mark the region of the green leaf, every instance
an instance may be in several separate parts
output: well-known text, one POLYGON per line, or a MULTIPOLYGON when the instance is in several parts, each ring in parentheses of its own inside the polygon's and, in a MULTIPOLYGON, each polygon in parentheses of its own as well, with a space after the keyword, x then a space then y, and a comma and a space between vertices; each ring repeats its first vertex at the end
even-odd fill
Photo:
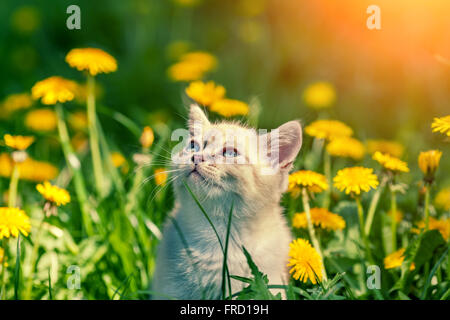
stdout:
POLYGON ((401 291, 399 291, 398 294, 399 299, 402 300, 411 300, 408 296, 401 291))
POLYGON ((446 244, 441 234, 438 230, 429 230, 423 234, 419 247, 414 258, 415 268, 419 269, 423 264, 431 259, 436 249, 441 246, 446 244))
POLYGON ((420 234, 414 241, 412 241, 405 251, 405 260, 402 265, 401 270, 401 277, 392 288, 391 291, 399 290, 408 293, 406 289, 411 278, 409 275, 414 273, 409 270, 413 262, 415 265, 415 271, 419 270, 422 265, 431 259, 436 249, 446 244, 439 231, 435 230, 430 230, 420 234))
POLYGON ((281 294, 278 294, 275 296, 270 292, 268 284, 269 280, 268 280, 267 276, 260 272, 258 268, 252 259, 251 256, 244 246, 242 247, 245 256, 247 260, 247 263, 251 271, 253 277, 250 282, 248 287, 241 291, 238 296, 238 300, 256 299, 257 300, 276 300, 281 299, 281 294))
POLYGON ((234 275, 230 275, 230 278, 246 283, 252 283, 252 279, 244 277, 234 275))

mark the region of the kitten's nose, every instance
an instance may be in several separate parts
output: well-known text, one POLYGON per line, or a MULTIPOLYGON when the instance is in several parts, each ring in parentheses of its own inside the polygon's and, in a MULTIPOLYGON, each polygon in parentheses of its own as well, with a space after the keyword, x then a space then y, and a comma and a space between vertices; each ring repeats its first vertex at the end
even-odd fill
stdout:
POLYGON ((202 155, 193 155, 191 159, 194 164, 197 164, 203 162, 204 160, 202 155))

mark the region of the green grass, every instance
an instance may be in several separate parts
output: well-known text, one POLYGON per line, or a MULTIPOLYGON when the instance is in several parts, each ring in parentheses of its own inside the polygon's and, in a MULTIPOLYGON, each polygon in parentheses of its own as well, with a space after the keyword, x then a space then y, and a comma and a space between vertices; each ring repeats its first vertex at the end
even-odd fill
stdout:
MULTIPOLYGON (((86 183, 82 185, 81 195, 85 194, 87 203, 79 203, 79 192, 75 174, 59 178, 55 181, 64 181, 73 198, 71 204, 58 208, 58 215, 43 219, 43 201, 35 190, 35 184, 20 179, 18 186, 19 202, 27 213, 31 216, 33 228, 29 236, 18 239, 9 239, 6 254, 9 265, 5 271, 6 299, 19 299, 24 297, 22 291, 31 283, 30 299, 148 299, 156 257, 156 248, 160 239, 159 233, 175 201, 170 184, 158 187, 153 179, 145 179, 153 176, 154 168, 167 163, 166 155, 169 145, 167 133, 157 135, 155 143, 148 153, 150 165, 133 165, 129 154, 128 160, 131 169, 126 174, 110 162, 111 148, 115 148, 100 126, 99 136, 104 168, 107 178, 108 192, 102 197, 94 194, 90 163, 86 161, 86 155, 77 154, 82 164, 79 172, 86 183), (81 289, 70 289, 67 284, 72 275, 66 272, 71 265, 80 269, 81 289), (38 256, 33 263, 30 259, 35 244, 38 256), (42 218, 44 222, 39 240, 37 229, 42 218), (88 217, 84 216, 82 208, 88 208, 88 217)), ((253 277, 247 278, 229 273, 227 266, 227 252, 233 214, 233 205, 228 215, 227 233, 225 239, 221 239, 207 212, 185 181, 185 187, 191 195, 216 236, 224 256, 222 275, 221 295, 223 299, 280 299, 281 295, 273 295, 269 289, 283 289, 285 297, 291 299, 445 299, 449 296, 448 245, 437 230, 416 234, 410 231, 413 220, 405 219, 398 226, 398 245, 406 248, 406 258, 401 268, 385 270, 383 264, 391 238, 383 237, 382 233, 391 230, 390 219, 386 218, 386 211, 389 207, 389 193, 375 193, 380 200, 373 216, 372 226, 368 241, 373 262, 368 263, 361 235, 356 204, 332 188, 330 210, 341 215, 346 220, 346 228, 342 231, 331 232, 316 228, 323 250, 326 269, 330 279, 315 285, 304 283, 291 279, 288 284, 272 283, 255 265, 249 253, 243 248, 253 277), (373 264, 380 266, 382 286, 378 290, 369 290, 366 285, 368 264, 373 264), (231 293, 231 279, 244 282, 245 289, 238 293, 231 293), (412 271, 408 271, 413 262, 416 268, 412 271)), ((286 217, 291 217, 302 209, 301 201, 287 194, 282 201, 287 209, 286 217)), ((362 207, 375 207, 372 202, 373 190, 362 198, 362 207)), ((174 224, 190 258, 189 247, 184 239, 182 226, 174 224)), ((412 207, 420 218, 422 208, 400 201, 402 208, 412 207)), ((296 237, 309 238, 306 230, 291 229, 296 237)), ((311 207, 322 204, 322 199, 318 197, 311 199, 311 207)), ((304 150, 296 165, 300 166, 308 150, 304 150)), ((2 178, 2 188, 10 185, 8 179, 2 178)), ((70 173, 62 167, 61 174, 70 173)), ((432 213, 436 212, 436 208, 430 207, 432 213)))
MULTIPOLYGON (((170 139, 173 130, 185 127, 187 98, 184 94, 187 83, 174 83, 167 76, 167 68, 176 61, 169 49, 177 41, 187 41, 190 50, 207 50, 218 58, 218 67, 203 80, 213 80, 227 88, 227 96, 249 102, 250 114, 243 121, 262 128, 273 128, 286 121, 300 119, 304 127, 316 119, 339 119, 350 125, 359 139, 380 138, 395 139, 405 146, 404 159, 412 171, 397 175, 394 186, 387 182, 360 197, 365 225, 360 225, 355 200, 333 188, 310 199, 311 208, 325 206, 346 220, 345 230, 331 232, 319 228, 315 229, 323 254, 328 280, 316 285, 291 279, 288 283, 273 283, 259 269, 243 247, 251 273, 249 278, 230 274, 227 266, 229 234, 233 223, 233 205, 229 212, 226 238, 221 239, 203 207, 191 190, 186 186, 219 241, 224 259, 220 292, 223 299, 279 299, 269 289, 282 290, 287 299, 450 299, 450 265, 449 244, 436 229, 418 234, 412 230, 425 216, 449 220, 449 211, 435 205, 436 192, 450 185, 449 146, 443 135, 431 132, 432 117, 448 114, 448 69, 437 63, 431 73, 440 77, 430 78, 417 71, 403 73, 410 68, 387 53, 385 57, 358 54, 365 45, 336 44, 325 24, 317 24, 317 12, 292 0, 299 8, 300 17, 282 6, 274 13, 269 6, 255 16, 238 15, 237 1, 202 1, 198 7, 188 8, 177 6, 174 1, 116 1, 93 5, 91 1, 82 0, 82 31, 65 31, 65 3, 43 0, 41 6, 32 1, 3 3, 0 12, 0 40, 7 45, 0 52, 0 109, 9 94, 29 91, 36 81, 58 74, 84 83, 86 76, 65 64, 64 56, 71 48, 91 46, 103 48, 118 58, 118 72, 95 78, 101 93, 96 101, 96 128, 95 165, 103 171, 104 181, 95 173, 90 147, 76 150, 70 140, 80 135, 89 140, 87 128, 77 129, 70 125, 70 115, 87 110, 86 102, 73 101, 49 107, 58 113, 58 127, 49 132, 36 132, 24 125, 26 113, 45 107, 36 100, 31 107, 7 115, 0 111, 0 153, 12 153, 2 142, 4 133, 36 136, 36 141, 27 151, 31 158, 52 163, 59 171, 52 183, 68 190, 73 198, 68 205, 59 207, 56 216, 45 217, 43 199, 36 190, 37 182, 5 176, 0 166, 0 207, 16 203, 32 219, 30 235, 1 240, 7 266, 0 271, 1 299, 148 299, 153 278, 157 248, 163 228, 176 202, 171 183, 177 174, 170 175, 165 186, 155 185, 155 168, 168 168, 171 148, 177 143, 170 139), (318 111, 307 107, 301 97, 306 85, 319 80, 333 83, 338 98, 330 109, 318 111), (441 148, 443 155, 434 183, 423 193, 423 175, 416 164, 419 151, 441 148), (406 249, 402 267, 386 270, 383 261, 395 246, 406 249), (249 43, 241 39, 240 28, 246 22, 255 23, 262 33, 259 42, 249 43), (155 131, 155 141, 148 151, 139 145, 139 136, 147 124, 155 131), (368 265, 379 266, 381 287, 374 290, 367 288, 368 265), (28 31, 13 23, 24 7, 37 24, 28 31), (388 212, 392 203, 405 214, 402 221, 392 225, 388 212), (127 163, 116 169, 111 159, 113 152, 122 153, 127 163), (231 293, 231 279, 243 282, 245 287, 240 293, 231 293), (362 86, 355 86, 354 79, 365 79, 362 86), (388 187, 396 189, 391 199, 388 187), (80 288, 70 288, 79 280, 80 288), (367 239, 361 238, 361 230, 365 231, 367 239)), ((360 161, 327 157, 324 143, 305 135, 302 149, 294 165, 295 170, 306 169, 326 174, 330 182, 340 168, 357 165, 371 167, 383 182, 382 171, 368 154, 360 161)), ((285 193, 282 203, 289 226, 295 213, 304 211, 301 199, 285 193)), ((183 227, 172 221, 191 260, 189 248, 183 236, 183 227)), ((294 237, 309 239, 308 230, 291 228, 294 237)), ((210 114, 214 121, 222 118, 216 114, 210 114)), ((365 32, 360 41, 371 39, 365 32)))

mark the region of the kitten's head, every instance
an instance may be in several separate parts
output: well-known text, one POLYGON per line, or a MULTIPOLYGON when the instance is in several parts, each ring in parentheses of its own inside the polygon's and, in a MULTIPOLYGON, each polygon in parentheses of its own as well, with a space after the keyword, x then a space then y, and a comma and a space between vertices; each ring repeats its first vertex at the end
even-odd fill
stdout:
POLYGON ((205 201, 229 201, 234 199, 253 207, 263 206, 268 202, 279 201, 282 193, 287 189, 289 171, 301 147, 302 141, 302 131, 299 121, 291 121, 270 132, 258 132, 254 129, 243 126, 235 122, 227 122, 211 123, 198 105, 191 105, 188 124, 189 130, 189 136, 184 143, 183 148, 171 157, 180 177, 175 180, 175 186, 177 193, 187 193, 183 181, 187 183, 196 195, 205 201))

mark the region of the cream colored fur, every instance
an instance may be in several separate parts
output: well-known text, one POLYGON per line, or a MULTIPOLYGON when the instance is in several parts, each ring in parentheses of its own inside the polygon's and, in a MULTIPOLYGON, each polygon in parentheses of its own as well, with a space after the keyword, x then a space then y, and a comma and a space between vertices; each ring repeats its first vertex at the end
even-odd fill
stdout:
MULTIPOLYGON (((281 196, 287 189, 288 173, 301 147, 302 136, 300 123, 294 121, 288 122, 279 128, 279 160, 275 165, 264 159, 259 159, 252 148, 240 146, 240 156, 253 160, 252 164, 218 164, 213 161, 207 160, 194 164, 191 160, 193 154, 205 157, 209 155, 221 156, 224 142, 204 134, 211 129, 221 132, 231 130, 239 136, 250 136, 257 137, 257 132, 253 129, 234 123, 223 122, 215 124, 210 123, 201 109, 195 105, 190 108, 189 127, 194 139, 200 139, 201 148, 196 152, 184 149, 178 156, 186 161, 182 164, 173 164, 181 176, 174 181, 176 208, 169 214, 179 227, 189 247, 190 256, 186 251, 180 236, 171 219, 168 219, 163 232, 163 238, 159 246, 155 273, 153 278, 152 291, 159 293, 152 296, 153 299, 163 299, 171 297, 181 299, 220 299, 221 292, 223 254, 216 236, 207 220, 183 184, 185 180, 199 200, 211 219, 223 243, 225 242, 228 214, 233 203, 233 212, 228 253, 228 267, 231 275, 250 277, 250 272, 241 246, 248 250, 259 269, 268 276, 270 284, 286 284, 288 280, 287 265, 289 246, 291 235, 280 205, 281 196), (273 174, 262 174, 261 168, 276 168, 273 174), (194 124, 201 124, 203 136, 194 129, 194 124), (190 173, 195 167, 198 173, 190 173), (206 148, 202 149, 206 140, 206 148)), ((243 290, 243 282, 231 279, 233 293, 243 290)))

